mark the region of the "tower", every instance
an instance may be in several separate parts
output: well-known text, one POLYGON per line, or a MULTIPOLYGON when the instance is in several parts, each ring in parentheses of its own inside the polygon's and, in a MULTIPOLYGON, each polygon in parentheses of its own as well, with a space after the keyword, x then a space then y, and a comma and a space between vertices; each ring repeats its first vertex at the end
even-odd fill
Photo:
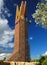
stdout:
POLYGON ((12 54, 7 60, 8 61, 24 61, 22 62, 26 61, 30 61, 30 52, 28 51, 30 51, 28 42, 27 38, 28 40, 28 36, 27 25, 28 25, 25 19, 26 14, 25 16, 26 6, 26 1, 22 1, 20 8, 20 10, 18 6, 16 8, 16 16, 15 20, 16 18, 15 23, 15 28, 14 41, 14 50, 12 54))

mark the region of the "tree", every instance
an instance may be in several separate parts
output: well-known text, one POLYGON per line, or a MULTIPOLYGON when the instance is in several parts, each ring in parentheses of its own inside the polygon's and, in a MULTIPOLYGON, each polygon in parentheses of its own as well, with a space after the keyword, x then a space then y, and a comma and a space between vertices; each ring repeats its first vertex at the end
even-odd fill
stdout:
POLYGON ((33 59, 35 60, 31 60, 31 62, 39 62, 39 59, 33 59))
POLYGON ((41 56, 39 60, 40 64, 41 65, 47 65, 47 56, 41 56))
POLYGON ((39 2, 36 7, 38 9, 36 9, 34 14, 32 15, 35 20, 36 24, 41 24, 43 28, 44 26, 44 28, 47 27, 47 0, 45 0, 45 3, 39 2))
POLYGON ((41 56, 39 60, 40 64, 41 63, 45 60, 45 56, 41 56))
POLYGON ((4 57, 3 60, 4 62, 6 59, 6 57, 4 57))
POLYGON ((47 59, 45 59, 43 63, 42 61, 42 65, 47 65, 47 59))

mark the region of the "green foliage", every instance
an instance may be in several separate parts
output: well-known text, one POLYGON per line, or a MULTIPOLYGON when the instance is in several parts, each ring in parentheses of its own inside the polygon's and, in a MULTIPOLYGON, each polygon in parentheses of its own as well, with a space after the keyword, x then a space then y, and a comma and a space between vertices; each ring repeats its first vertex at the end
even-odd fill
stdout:
POLYGON ((1 61, 5 61, 6 59, 6 57, 3 57, 5 58, 1 61))
POLYGON ((47 27, 47 2, 45 3, 38 3, 36 7, 37 9, 33 15, 32 15, 35 20, 36 24, 41 24, 43 28, 44 27, 47 27))
POLYGON ((40 64, 43 65, 47 65, 47 56, 41 56, 39 60, 40 64))
POLYGON ((43 61, 41 65, 47 65, 47 59, 45 59, 44 62, 43 61))
POLYGON ((40 64, 41 63, 45 60, 45 56, 41 56, 39 60, 40 64))
POLYGON ((35 60, 31 60, 31 62, 39 62, 39 59, 33 59, 35 60))
POLYGON ((38 59, 31 60, 31 62, 40 62, 40 65, 47 65, 47 56, 40 56, 40 58, 38 59))

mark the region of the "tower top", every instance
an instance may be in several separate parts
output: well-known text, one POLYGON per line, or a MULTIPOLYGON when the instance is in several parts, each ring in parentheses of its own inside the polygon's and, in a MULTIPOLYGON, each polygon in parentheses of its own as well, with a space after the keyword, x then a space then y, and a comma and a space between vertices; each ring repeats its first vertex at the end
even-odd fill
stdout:
POLYGON ((22 1, 21 3, 20 10, 17 4, 16 11, 16 22, 20 20, 20 19, 24 20, 25 13, 26 9, 26 1, 22 1))

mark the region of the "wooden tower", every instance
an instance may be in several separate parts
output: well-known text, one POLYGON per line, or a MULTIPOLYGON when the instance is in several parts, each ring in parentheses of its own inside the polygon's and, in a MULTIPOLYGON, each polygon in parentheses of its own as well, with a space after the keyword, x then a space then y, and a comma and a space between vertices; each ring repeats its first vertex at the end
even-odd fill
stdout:
POLYGON ((26 1, 22 1, 20 8, 20 10, 18 6, 16 8, 16 16, 15 20, 16 18, 15 23, 15 28, 14 41, 14 50, 11 56, 8 56, 10 57, 6 60, 9 61, 22 61, 23 62, 30 61, 30 51, 28 41, 28 34, 27 27, 27 23, 25 19, 26 14, 25 16, 26 6, 26 1))

